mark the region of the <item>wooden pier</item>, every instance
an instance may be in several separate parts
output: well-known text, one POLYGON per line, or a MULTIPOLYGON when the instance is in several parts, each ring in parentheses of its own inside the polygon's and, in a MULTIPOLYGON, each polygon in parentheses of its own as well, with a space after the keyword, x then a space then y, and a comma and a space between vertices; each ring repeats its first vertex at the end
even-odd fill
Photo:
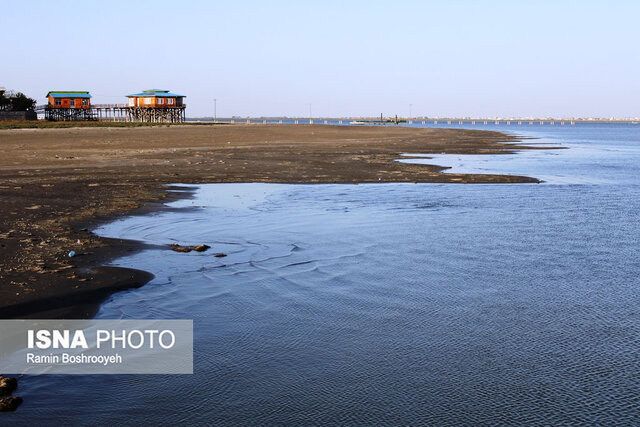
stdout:
POLYGON ((90 120, 116 122, 139 122, 162 123, 177 123, 184 122, 186 118, 185 112, 186 105, 171 107, 154 107, 150 108, 140 107, 133 107, 126 104, 95 104, 88 108, 81 109, 71 108, 51 108, 46 105, 41 105, 36 107, 36 112, 44 114, 45 120, 58 121, 85 121, 90 120))
POLYGON ((97 104, 92 107, 95 113, 96 120, 103 121, 127 121, 126 104, 97 104))
POLYGON ((156 107, 152 108, 136 107, 127 107, 124 109, 126 114, 126 121, 158 123, 158 122, 169 123, 177 123, 184 122, 186 118, 185 115, 185 105, 178 107, 166 107, 162 108, 156 107))
POLYGON ((40 109, 41 110, 36 109, 36 112, 44 112, 45 120, 54 121, 78 121, 95 120, 92 110, 90 109, 62 108, 51 108, 48 106, 40 109))
POLYGON ((87 91, 51 91, 47 94, 48 104, 36 106, 36 113, 43 113, 46 120, 57 121, 85 121, 89 120, 161 123, 177 123, 186 121, 186 106, 183 101, 185 96, 172 93, 167 90, 152 89, 126 96, 129 100, 128 104, 91 104, 91 94, 87 91))
POLYGON ((186 118, 185 112, 186 105, 171 107, 140 107, 130 106, 126 104, 98 104, 94 106, 96 120, 105 121, 147 122, 152 123, 177 123, 184 122, 186 118))

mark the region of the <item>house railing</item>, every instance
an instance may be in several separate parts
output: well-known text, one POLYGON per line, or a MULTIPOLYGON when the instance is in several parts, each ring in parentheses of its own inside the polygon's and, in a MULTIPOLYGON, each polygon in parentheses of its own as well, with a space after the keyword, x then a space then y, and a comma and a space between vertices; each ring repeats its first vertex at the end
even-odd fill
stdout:
POLYGON ((47 109, 49 108, 62 109, 66 108, 71 109, 78 109, 76 110, 93 108, 93 106, 89 105, 82 105, 79 107, 74 106, 70 106, 54 105, 52 106, 48 104, 44 104, 42 105, 38 105, 35 107, 35 111, 38 112, 43 112, 47 109))
POLYGON ((173 104, 156 104, 155 106, 149 105, 144 105, 132 106, 126 105, 126 107, 133 108, 151 108, 149 109, 158 108, 185 108, 186 104, 179 105, 173 104))
POLYGON ((103 109, 112 108, 125 108, 129 106, 126 104, 94 104, 90 106, 93 108, 99 108, 103 109))

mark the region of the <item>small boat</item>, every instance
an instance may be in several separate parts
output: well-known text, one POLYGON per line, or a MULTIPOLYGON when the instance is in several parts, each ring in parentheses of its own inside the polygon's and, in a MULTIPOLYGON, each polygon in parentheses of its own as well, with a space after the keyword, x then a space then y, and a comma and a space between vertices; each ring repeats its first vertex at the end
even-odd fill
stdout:
POLYGON ((348 124, 353 125, 366 125, 367 123, 363 121, 352 121, 348 124))

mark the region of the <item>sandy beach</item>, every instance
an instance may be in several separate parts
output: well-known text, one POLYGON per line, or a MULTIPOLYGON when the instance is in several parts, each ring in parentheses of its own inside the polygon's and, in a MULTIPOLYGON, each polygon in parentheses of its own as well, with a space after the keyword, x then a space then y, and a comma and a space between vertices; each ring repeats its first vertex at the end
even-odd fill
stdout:
POLYGON ((258 125, 183 125, 131 128, 21 129, 0 131, 0 242, 0 318, 91 317, 99 302, 115 291, 145 284, 152 276, 144 271, 100 266, 121 255, 142 248, 138 242, 99 238, 90 232, 92 226, 132 212, 160 209, 168 197, 188 197, 188 193, 167 193, 165 184, 184 183, 256 182, 307 183, 417 182, 486 183, 517 183, 538 182, 535 178, 518 176, 445 174, 440 166, 402 164, 394 161, 402 153, 502 154, 533 147, 514 144, 514 138, 497 132, 466 130, 375 127, 258 125))

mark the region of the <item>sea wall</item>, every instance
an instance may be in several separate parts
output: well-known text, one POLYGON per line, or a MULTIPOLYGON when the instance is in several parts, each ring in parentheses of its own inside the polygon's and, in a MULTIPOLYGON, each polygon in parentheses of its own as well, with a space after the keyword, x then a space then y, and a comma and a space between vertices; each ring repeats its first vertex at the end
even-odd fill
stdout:
POLYGON ((0 111, 0 120, 37 120, 37 116, 36 112, 32 111, 0 111))

